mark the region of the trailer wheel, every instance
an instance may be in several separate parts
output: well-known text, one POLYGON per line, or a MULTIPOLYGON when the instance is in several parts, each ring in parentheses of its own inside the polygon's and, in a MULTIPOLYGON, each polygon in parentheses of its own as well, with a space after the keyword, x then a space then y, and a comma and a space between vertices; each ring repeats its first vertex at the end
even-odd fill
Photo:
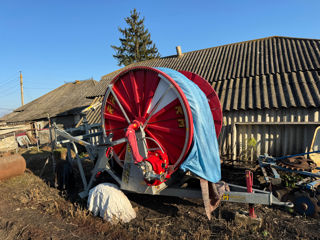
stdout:
POLYGON ((320 211, 320 207, 319 207, 317 198, 315 197, 310 196, 309 193, 300 191, 299 191, 294 194, 294 200, 293 200, 295 211, 302 215, 314 217, 318 216, 320 211))

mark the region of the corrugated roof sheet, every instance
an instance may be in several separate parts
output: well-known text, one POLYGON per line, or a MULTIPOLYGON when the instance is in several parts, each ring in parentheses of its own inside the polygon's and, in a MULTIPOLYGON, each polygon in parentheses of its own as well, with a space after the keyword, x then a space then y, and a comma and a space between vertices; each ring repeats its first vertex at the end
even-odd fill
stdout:
POLYGON ((305 108, 312 107, 320 107, 320 79, 318 70, 276 74, 232 79, 225 81, 217 81, 212 84, 218 95, 222 105, 223 111, 255 109, 287 108, 296 107, 301 107, 305 108))
POLYGON ((279 37, 275 36, 267 38, 231 44, 205 49, 184 53, 182 57, 172 56, 135 63, 104 76, 102 78, 97 87, 87 94, 88 97, 92 97, 104 95, 107 84, 122 70, 129 67, 137 66, 166 67, 178 70, 184 70, 193 72, 203 77, 212 84, 217 81, 221 81, 240 78, 247 78, 265 75, 270 75, 311 70, 320 69, 320 40, 284 37, 279 37))
MULTIPOLYGON (((310 71, 285 73, 242 78, 231 79, 228 81, 215 81, 212 85, 219 97, 223 111, 244 110, 260 109, 283 108, 301 107, 305 108, 312 107, 320 107, 320 70, 312 70, 310 71)), ((87 115, 87 119, 90 124, 96 123, 100 123, 101 119, 101 109, 97 108, 96 110, 87 115)), ((102 102, 104 96, 99 96, 95 98, 94 102, 98 101, 102 102)))
POLYGON ((18 122, 35 120, 45 118, 47 118, 47 113, 49 113, 50 117, 54 117, 60 115, 65 115, 70 114, 81 111, 81 109, 89 105, 92 100, 86 98, 87 89, 96 87, 97 82, 94 80, 87 80, 85 81, 76 81, 73 83, 67 83, 52 91, 17 109, 2 118, 4 120, 7 122, 18 122))
MULTIPOLYGON (((301 107, 305 108, 312 107, 320 107, 320 40, 283 37, 276 36, 267 38, 237 43, 185 53, 182 57, 172 56, 135 63, 104 76, 94 89, 88 93, 87 97, 96 97, 94 101, 101 101, 109 82, 124 69, 135 66, 166 67, 178 70, 184 70, 193 72, 208 80, 216 91, 220 99, 224 111, 259 109, 286 108, 301 107)), ((89 123, 100 123, 100 109, 98 109, 88 117, 89 123)))

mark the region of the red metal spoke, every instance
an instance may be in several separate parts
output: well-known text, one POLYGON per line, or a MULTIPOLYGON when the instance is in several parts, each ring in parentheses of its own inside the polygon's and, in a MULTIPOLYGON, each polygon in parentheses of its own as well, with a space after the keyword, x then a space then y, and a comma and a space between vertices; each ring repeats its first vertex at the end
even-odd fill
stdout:
MULTIPOLYGON (((159 144, 161 144, 159 145, 163 148, 161 140, 160 142, 159 140, 150 130, 146 129, 145 131, 147 136, 151 137, 152 138, 159 144)), ((153 141, 152 144, 154 144, 153 141)))
POLYGON ((170 134, 166 136, 163 134, 161 135, 155 132, 149 131, 151 130, 146 129, 146 134, 150 137, 152 138, 159 143, 161 147, 165 150, 168 155, 168 156, 172 163, 173 163, 177 160, 181 153, 182 149, 182 147, 178 145, 176 141, 169 140, 172 139, 172 135, 170 139, 170 134))
POLYGON ((179 129, 175 128, 164 127, 156 125, 149 124, 148 127, 148 129, 151 129, 165 133, 166 133, 178 136, 183 136, 187 135, 185 133, 185 129, 183 128, 179 129))
MULTIPOLYGON (((123 111, 122 113, 121 107, 117 103, 116 98, 112 95, 114 94, 110 93, 110 97, 107 100, 105 107, 105 112, 108 112, 113 115, 116 115, 125 117, 123 111), (112 98, 112 100, 109 99, 112 98)), ((116 96, 118 98, 119 102, 120 102, 119 98, 116 96)), ((113 93, 115 94, 114 90, 113 93)))
MULTIPOLYGON (((134 108, 135 108, 132 104, 132 94, 130 94, 129 87, 130 87, 128 83, 131 82, 125 77, 127 76, 123 76, 116 82, 113 88, 117 90, 117 96, 121 95, 122 99, 122 101, 124 101, 127 106, 128 110, 127 108, 126 112, 129 111, 133 118, 135 114, 134 108)), ((122 102, 121 103, 122 105, 122 102)))
POLYGON ((117 145, 113 147, 114 152, 116 153, 119 159, 123 161, 125 159, 123 158, 122 160, 121 155, 123 155, 124 150, 125 151, 127 143, 126 145, 126 143, 122 143, 122 144, 117 145))
POLYGON ((182 118, 180 117, 176 117, 172 118, 164 119, 158 120, 158 119, 152 122, 149 122, 147 126, 149 126, 149 124, 164 123, 169 122, 167 121, 172 121, 177 120, 182 118))
POLYGON ((170 85, 158 100, 151 110, 146 121, 145 122, 143 126, 144 129, 145 127, 148 123, 149 121, 157 110, 159 106, 164 99, 166 95, 167 95, 171 88, 170 85))
POLYGON ((134 94, 134 87, 132 84, 131 78, 130 76, 131 72, 129 72, 129 73, 121 77, 121 81, 123 86, 124 91, 125 90, 127 97, 128 103, 131 107, 132 113, 136 118, 137 114, 137 104, 135 103, 134 94))
POLYGON ((141 115, 141 111, 140 100, 139 96, 138 89, 134 74, 132 73, 134 72, 129 72, 129 75, 131 86, 133 93, 134 106, 135 106, 137 112, 136 112, 138 117, 142 116, 141 115))
MULTIPOLYGON (((156 132, 152 132, 153 136, 160 140, 162 144, 165 148, 165 149, 169 149, 170 148, 166 148, 165 145, 169 145, 173 148, 175 148, 175 151, 172 151, 172 153, 174 152, 178 152, 180 155, 180 153, 182 150, 182 146, 179 146, 181 145, 177 143, 179 138, 180 137, 175 137, 174 140, 170 134, 160 134, 156 132)), ((151 131, 147 132, 150 133, 151 131)))
POLYGON ((140 117, 142 116, 145 105, 145 85, 146 87, 145 80, 146 76, 145 75, 145 71, 141 70, 139 70, 134 72, 136 82, 138 89, 140 105, 140 117))
MULTIPOLYGON (((109 99, 107 99, 106 106, 107 108, 107 105, 110 105, 115 111, 120 112, 121 112, 121 110, 118 104, 116 104, 115 99, 112 103, 109 99)), ((111 95, 112 97, 112 94, 111 95)))
POLYGON ((128 88, 129 86, 128 87, 128 82, 126 80, 126 75, 124 76, 122 76, 117 82, 114 87, 118 88, 118 90, 122 92, 123 98, 127 98, 126 99, 130 104, 130 100, 132 97, 130 93, 128 88))
POLYGON ((132 113, 131 108, 127 103, 126 101, 114 86, 113 90, 119 100, 120 104, 123 106, 125 111, 129 118, 133 119, 134 117, 132 113))
MULTIPOLYGON (((181 146, 176 142, 180 142, 178 137, 173 140, 171 135, 165 135, 163 134, 161 135, 155 132, 152 132, 148 130, 146 130, 146 133, 151 137, 157 141, 158 143, 160 142, 161 143, 161 147, 165 150, 167 154, 171 164, 175 163, 179 157, 182 151, 183 146, 181 146)), ((183 138, 179 139, 181 140, 182 139, 183 141, 183 138)))
POLYGON ((150 122, 154 119, 158 119, 161 115, 167 116, 168 111, 170 111, 174 109, 175 107, 180 106, 182 107, 181 104, 178 99, 176 99, 170 103, 156 113, 151 117, 150 122))
POLYGON ((118 115, 116 115, 108 113, 106 113, 105 111, 104 116, 108 118, 108 120, 112 120, 123 123, 126 123, 126 119, 125 118, 118 115))
POLYGON ((147 83, 144 90, 145 90, 145 95, 144 93, 145 99, 145 103, 144 110, 142 116, 143 117, 145 118, 147 114, 147 111, 151 104, 152 100, 152 99, 160 81, 160 79, 158 75, 153 72, 149 71, 146 71, 145 80, 146 84, 147 83))
MULTIPOLYGON (((164 71, 152 68, 144 67, 135 67, 124 71, 114 78, 105 105, 103 117, 105 121, 105 132, 108 134, 113 133, 113 140, 117 140, 125 137, 125 130, 132 121, 136 120, 145 125, 145 135, 153 139, 146 139, 147 145, 149 149, 160 147, 168 154, 170 163, 173 164, 180 162, 187 153, 192 141, 193 131, 192 114, 186 97, 177 83, 164 71), (168 90, 166 86, 174 88, 174 91, 168 90), (115 95, 115 99, 111 99, 111 95, 115 95)), ((127 144, 123 143, 114 147, 114 151, 123 162, 127 149, 127 144)))

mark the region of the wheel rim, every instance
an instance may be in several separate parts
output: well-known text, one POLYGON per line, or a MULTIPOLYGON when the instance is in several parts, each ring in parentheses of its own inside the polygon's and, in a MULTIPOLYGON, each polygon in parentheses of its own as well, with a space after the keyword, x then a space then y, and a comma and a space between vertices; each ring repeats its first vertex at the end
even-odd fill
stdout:
MULTIPOLYGON (((126 70, 113 79, 105 95, 103 103, 102 120, 105 135, 113 134, 113 140, 117 140, 124 137, 126 128, 128 127, 129 123, 135 120, 139 121, 143 126, 147 137, 149 137, 157 141, 166 152, 171 165, 179 165, 180 161, 184 159, 192 142, 193 132, 193 126, 191 110, 187 100, 181 89, 171 77, 157 69, 146 67, 137 67, 126 70)), ((119 159, 123 162, 127 148, 125 142, 114 147, 114 151, 119 159)), ((148 148, 153 148, 157 147, 153 141, 146 139, 148 148)))
POLYGON ((316 216, 319 212, 319 208, 317 205, 317 199, 313 197, 311 197, 308 193, 302 192, 304 193, 299 192, 295 193, 294 204, 295 211, 302 215, 310 216, 312 217, 316 216))

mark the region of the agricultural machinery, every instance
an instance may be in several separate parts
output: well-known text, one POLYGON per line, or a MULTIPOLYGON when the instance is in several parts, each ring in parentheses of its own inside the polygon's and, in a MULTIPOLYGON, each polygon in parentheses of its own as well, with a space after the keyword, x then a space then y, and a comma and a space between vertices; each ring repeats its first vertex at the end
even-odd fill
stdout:
POLYGON ((268 156, 267 154, 259 156, 259 163, 266 182, 273 191, 278 199, 285 201, 290 201, 294 203, 295 211, 303 215, 310 216, 319 216, 320 212, 320 137, 320 126, 315 130, 309 152, 287 156, 277 157, 268 156), (293 187, 294 188, 285 186, 284 180, 283 174, 290 174, 289 176, 294 175, 295 179, 291 180, 293 187))
MULTIPOLYGON (((84 189, 79 193, 80 197, 85 198, 92 187, 98 175, 102 172, 107 172, 120 187, 123 191, 133 192, 142 194, 161 195, 203 199, 206 212, 209 218, 220 201, 236 202, 254 204, 279 205, 292 207, 292 203, 279 201, 271 192, 252 189, 252 175, 247 172, 247 187, 224 183, 220 181, 221 175, 219 150, 217 141, 222 125, 222 112, 220 102, 213 88, 201 77, 193 73, 185 71, 177 71, 166 68, 135 67, 123 71, 108 85, 101 108, 102 132, 98 132, 79 136, 73 136, 58 127, 54 126, 56 137, 60 136, 59 143, 67 143, 69 153, 72 147, 77 156, 72 160, 69 154, 69 161, 76 161, 79 169, 84 189), (90 179, 87 180, 76 143, 85 147, 90 159, 94 164, 90 179), (192 187, 191 181, 200 182, 200 187, 192 187), (98 136, 100 141, 94 144, 90 139, 98 136)), ((87 131, 91 126, 86 126, 87 131)))

